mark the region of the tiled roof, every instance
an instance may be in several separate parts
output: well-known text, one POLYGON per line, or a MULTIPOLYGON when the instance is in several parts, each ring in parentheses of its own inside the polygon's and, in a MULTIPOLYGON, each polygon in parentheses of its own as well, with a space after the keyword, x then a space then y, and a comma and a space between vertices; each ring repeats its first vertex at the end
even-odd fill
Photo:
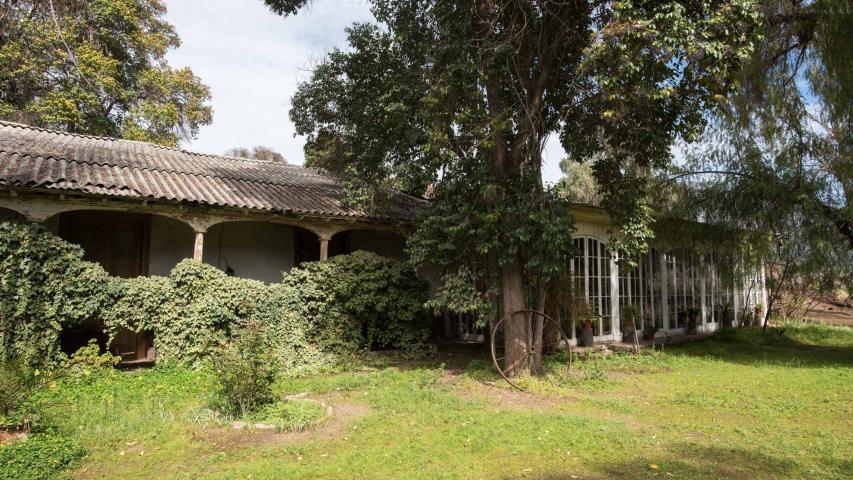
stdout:
POLYGON ((67 133, 0 121, 0 185, 57 189, 91 194, 184 202, 314 216, 328 216, 387 222, 412 222, 424 204, 423 200, 399 193, 380 211, 370 213, 342 206, 343 187, 339 179, 305 167, 273 162, 195 153, 142 142, 67 133))

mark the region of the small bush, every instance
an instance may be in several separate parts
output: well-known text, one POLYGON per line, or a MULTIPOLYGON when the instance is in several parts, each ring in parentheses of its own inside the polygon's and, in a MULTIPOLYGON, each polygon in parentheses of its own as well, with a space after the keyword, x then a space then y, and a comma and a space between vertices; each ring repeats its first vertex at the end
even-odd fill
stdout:
POLYGON ((7 416, 20 405, 24 402, 33 389, 36 382, 36 376, 19 361, 12 359, 0 361, 0 413, 3 417, 7 416))
POLYGON ((226 414, 238 417, 245 417, 262 405, 269 403, 273 400, 272 387, 275 377, 274 364, 261 325, 255 322, 250 322, 230 341, 224 344, 212 358, 216 379, 215 406, 221 409, 226 414))
POLYGON ((75 443, 67 438, 49 434, 32 434, 27 439, 14 442, 5 446, 0 446, 0 478, 12 480, 38 480, 63 478, 67 477, 67 470, 75 465, 84 456, 84 451, 75 443))
POLYGON ((278 432, 299 431, 303 431, 313 427, 323 416, 325 412, 322 406, 316 402, 300 400, 293 400, 268 404, 251 416, 251 420, 254 422, 273 425, 278 432))
POLYGON ((77 350, 69 359, 68 366, 72 371, 90 372, 114 367, 119 364, 121 357, 111 355, 107 352, 102 353, 96 339, 90 339, 87 345, 77 350))

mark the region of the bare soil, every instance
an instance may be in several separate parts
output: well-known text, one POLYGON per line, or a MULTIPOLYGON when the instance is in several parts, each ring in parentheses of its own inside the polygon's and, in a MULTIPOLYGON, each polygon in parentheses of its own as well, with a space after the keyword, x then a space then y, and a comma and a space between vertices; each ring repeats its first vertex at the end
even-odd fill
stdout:
POLYGON ((306 397, 305 400, 314 400, 332 407, 332 413, 318 422, 313 428, 302 431, 283 432, 279 433, 272 430, 261 429, 221 427, 207 429, 200 434, 202 442, 210 444, 214 449, 222 451, 243 448, 249 445, 283 444, 304 442, 310 440, 322 440, 342 437, 348 426, 357 419, 368 414, 371 410, 368 405, 339 395, 324 395, 316 398, 306 397))
POLYGON ((819 302, 812 310, 805 314, 805 319, 823 323, 853 327, 853 306, 837 302, 819 302))

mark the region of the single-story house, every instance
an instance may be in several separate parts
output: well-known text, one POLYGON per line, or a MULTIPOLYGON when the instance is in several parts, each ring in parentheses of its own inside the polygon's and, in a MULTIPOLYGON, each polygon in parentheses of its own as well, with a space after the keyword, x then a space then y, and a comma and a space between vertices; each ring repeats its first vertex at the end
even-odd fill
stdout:
MULTIPOLYGON (((269 282, 279 281, 282 273, 302 262, 363 249, 393 258, 405 258, 404 242, 426 200, 397 192, 382 210, 368 212, 344 206, 341 179, 308 168, 284 163, 195 153, 143 142, 67 133, 0 121, 0 216, 14 216, 37 222, 66 239, 82 246, 88 258, 99 263, 116 276, 165 275, 184 257, 203 261, 234 275, 269 282)), ((690 308, 701 309, 700 331, 713 331, 721 326, 722 309, 728 304, 736 318, 766 300, 763 272, 722 276, 713 255, 698 256, 675 249, 653 250, 641 260, 640 268, 622 273, 605 244, 614 228, 605 212, 598 207, 579 205, 574 208, 577 230, 574 240, 580 253, 571 266, 577 291, 596 314, 595 337, 596 341, 621 340, 620 312, 629 304, 643 311, 643 317, 672 335, 685 332, 684 312, 690 308)), ((463 334, 477 333, 461 322, 457 331, 463 334)))

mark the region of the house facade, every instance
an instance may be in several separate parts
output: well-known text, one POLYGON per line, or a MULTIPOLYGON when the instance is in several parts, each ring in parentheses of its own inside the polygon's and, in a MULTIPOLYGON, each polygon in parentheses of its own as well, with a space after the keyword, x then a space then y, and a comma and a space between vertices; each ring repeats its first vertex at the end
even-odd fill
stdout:
MULTIPOLYGON (((165 275, 179 262, 188 257, 213 265, 232 275, 269 282, 280 281, 282 273, 304 261, 323 260, 338 254, 365 250, 396 259, 405 259, 405 239, 427 201, 397 192, 382 209, 370 212, 350 207, 343 202, 344 191, 341 179, 303 167, 283 163, 202 154, 140 142, 60 132, 0 121, 0 216, 16 217, 44 224, 49 230, 83 247, 87 259, 100 263, 115 276, 165 275)), ((677 249, 652 250, 634 271, 621 271, 605 245, 615 229, 603 209, 579 205, 574 208, 577 230, 574 241, 580 254, 573 262, 574 294, 583 298, 594 316, 595 340, 603 341, 622 339, 621 315, 629 305, 641 312, 641 324, 648 321, 670 334, 684 333, 687 309, 701 310, 700 331, 720 329, 724 308, 729 307, 735 323, 757 304, 766 302, 762 272, 723 272, 723 263, 711 255, 698 255, 677 249)), ((460 323, 456 333, 471 330, 460 323)))

